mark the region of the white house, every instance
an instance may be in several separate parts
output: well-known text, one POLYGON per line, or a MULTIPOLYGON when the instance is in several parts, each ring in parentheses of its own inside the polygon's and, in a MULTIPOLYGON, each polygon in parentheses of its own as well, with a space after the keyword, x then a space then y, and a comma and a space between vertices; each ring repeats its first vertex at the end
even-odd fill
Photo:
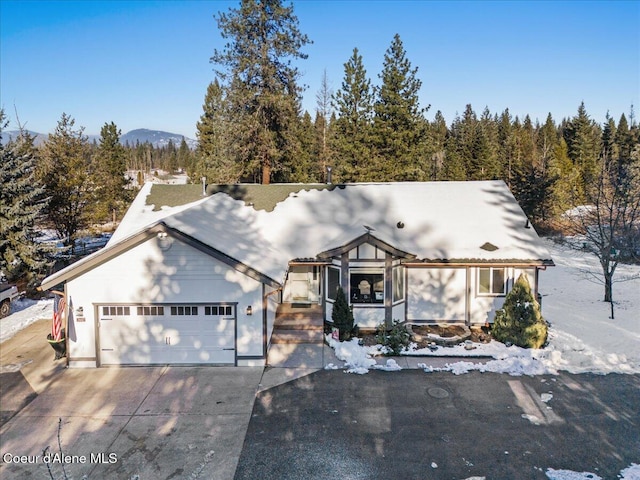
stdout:
POLYGON ((182 364, 264 365, 278 305, 285 303, 318 303, 329 323, 337 288, 342 287, 349 298, 357 324, 365 329, 397 320, 415 323, 455 323, 480 326, 490 322, 520 273, 525 272, 537 294, 539 272, 554 264, 551 257, 503 181, 472 182, 379 183, 336 185, 253 185, 209 186, 204 197, 199 185, 144 185, 107 247, 44 279, 41 289, 63 288, 68 302, 67 347, 69 366, 86 367, 117 364, 182 364), (178 206, 158 208, 171 197, 178 206))

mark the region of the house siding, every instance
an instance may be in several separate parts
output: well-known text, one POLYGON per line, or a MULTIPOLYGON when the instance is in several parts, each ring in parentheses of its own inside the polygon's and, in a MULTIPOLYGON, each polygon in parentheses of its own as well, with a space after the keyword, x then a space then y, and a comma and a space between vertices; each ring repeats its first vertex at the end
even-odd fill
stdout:
POLYGON ((407 273, 407 321, 442 322, 465 322, 466 318, 465 306, 466 302, 466 268, 408 268, 407 273))
POLYGON ((262 301, 262 283, 246 276, 223 263, 175 239, 159 239, 154 237, 67 283, 69 310, 69 366, 95 366, 98 359, 99 332, 96 327, 98 320, 98 305, 121 304, 141 305, 182 303, 193 304, 222 302, 237 303, 237 357, 264 357, 262 301), (84 312, 83 322, 73 317, 75 310, 82 305, 84 312), (252 316, 246 315, 246 309, 251 304, 252 316))

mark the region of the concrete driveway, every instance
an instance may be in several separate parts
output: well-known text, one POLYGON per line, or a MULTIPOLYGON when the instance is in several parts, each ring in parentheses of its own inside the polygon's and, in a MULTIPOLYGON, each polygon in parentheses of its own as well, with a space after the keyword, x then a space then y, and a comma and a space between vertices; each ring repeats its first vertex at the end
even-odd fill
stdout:
MULTIPOLYGON (((0 354, 0 385, 4 421, 0 429, 0 478, 49 478, 42 450, 49 445, 51 454, 60 451, 57 439, 59 418, 61 423, 60 436, 63 454, 74 456, 64 467, 69 478, 112 479, 161 479, 178 478, 229 479, 233 477, 264 368, 234 367, 154 367, 83 369, 64 369, 64 360, 52 362, 53 352, 44 341, 50 322, 38 322, 1 345, 0 354)), ((62 464, 50 464, 57 479, 62 473, 62 464)))
POLYGON ((593 473, 604 479, 617 479, 622 470, 640 462, 640 375, 569 375, 523 377, 477 372, 457 376, 450 373, 425 373, 419 370, 395 372, 372 371, 366 375, 348 375, 339 370, 324 370, 259 393, 236 472, 235 480, 332 479, 367 479, 497 480, 516 479, 547 480, 547 468, 593 473))

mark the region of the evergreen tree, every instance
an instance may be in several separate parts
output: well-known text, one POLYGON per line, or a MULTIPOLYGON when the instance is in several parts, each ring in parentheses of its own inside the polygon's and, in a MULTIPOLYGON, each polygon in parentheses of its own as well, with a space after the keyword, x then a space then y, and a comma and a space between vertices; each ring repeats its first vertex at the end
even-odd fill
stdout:
POLYGON ((339 333, 340 341, 349 341, 354 331, 354 319, 352 310, 349 305, 343 289, 342 288, 338 288, 335 302, 332 311, 332 319, 335 327, 339 329, 339 333))
POLYGON ((327 166, 331 163, 330 144, 330 120, 332 113, 332 103, 333 92, 329 85, 327 74, 325 68, 323 75, 320 89, 316 96, 317 103, 316 114, 316 118, 314 124, 317 132, 319 149, 318 153, 320 180, 325 178, 327 166))
POLYGON ((90 216, 87 208, 92 201, 94 187, 90 182, 89 163, 89 143, 87 137, 83 134, 84 128, 74 129, 75 120, 64 112, 53 134, 49 135, 42 148, 42 163, 38 171, 38 179, 43 183, 49 202, 46 210, 47 218, 51 222, 66 246, 72 245, 79 230, 87 226, 90 216))
POLYGON ((94 193, 96 202, 92 205, 96 221, 108 219, 113 215, 120 217, 124 212, 132 199, 131 192, 128 188, 129 180, 126 175, 126 152, 120 141, 121 132, 113 122, 104 124, 101 130, 101 134, 94 158, 93 181, 96 186, 94 193))
MULTIPOLYGON (((34 288, 39 274, 45 274, 50 264, 51 249, 37 240, 38 234, 36 228, 44 217, 45 202, 44 189, 34 176, 37 159, 33 138, 22 129, 17 139, 6 143, 0 141, 0 186, 0 259, 0 271, 12 283, 20 278, 26 279, 28 289, 34 288)), ((0 109, 0 140, 7 124, 4 112, 0 109)))
POLYGON ((598 171, 598 159, 600 152, 600 139, 601 133, 599 127, 587 114, 584 102, 582 102, 579 108, 576 116, 571 119, 564 131, 564 135, 568 148, 569 157, 580 172, 583 180, 583 187, 594 180, 598 171))
POLYGON ((377 168, 386 180, 420 180, 429 175, 424 170, 429 168, 420 164, 421 142, 425 137, 426 125, 423 114, 425 110, 420 107, 418 98, 421 82, 417 77, 417 67, 413 69, 410 62, 406 57, 406 53, 400 37, 397 33, 384 56, 383 69, 379 76, 382 82, 377 92, 377 98, 374 104, 374 136, 381 163, 377 168))
POLYGON ((243 166, 245 175, 260 177, 261 183, 271 183, 272 176, 293 160, 291 153, 296 150, 291 143, 296 141, 296 129, 302 88, 296 83, 300 72, 292 65, 291 61, 308 57, 300 51, 310 40, 298 30, 298 20, 293 11, 293 6, 284 6, 281 0, 242 0, 239 9, 232 9, 227 13, 221 13, 216 19, 223 38, 228 41, 222 51, 215 50, 210 60, 222 68, 218 73, 226 83, 227 98, 230 103, 234 127, 231 133, 231 143, 235 147, 235 154, 243 166))
POLYGON ((191 168, 192 162, 192 153, 184 137, 182 137, 180 145, 177 152, 177 160, 178 168, 188 172, 191 168))
POLYGON ((509 342, 520 347, 537 349, 543 347, 547 338, 547 324, 542 317, 539 304, 534 298, 526 274, 521 274, 516 281, 512 290, 507 294, 502 308, 498 310, 492 328, 492 334, 495 339, 501 342, 509 342))
POLYGON ((344 77, 340 90, 336 92, 333 98, 333 105, 337 112, 337 118, 335 122, 335 134, 333 147, 336 157, 335 173, 338 180, 348 182, 371 180, 373 150, 371 144, 371 126, 373 111, 373 95, 370 83, 360 55, 357 48, 354 48, 352 55, 344 65, 344 77))
POLYGON ((196 152, 196 163, 194 171, 188 173, 192 182, 199 183, 202 177, 206 178, 208 183, 215 183, 230 184, 239 182, 242 172, 242 165, 236 163, 231 153, 231 124, 229 116, 229 105, 226 99, 224 90, 217 79, 208 85, 203 106, 203 112, 196 126, 197 130, 198 146, 196 152))
POLYGON ((448 134, 448 129, 443 115, 439 109, 435 115, 434 121, 429 124, 428 133, 429 131, 429 145, 431 149, 430 153, 431 163, 427 178, 433 181, 443 180, 447 179, 445 174, 446 152, 446 145, 448 134))

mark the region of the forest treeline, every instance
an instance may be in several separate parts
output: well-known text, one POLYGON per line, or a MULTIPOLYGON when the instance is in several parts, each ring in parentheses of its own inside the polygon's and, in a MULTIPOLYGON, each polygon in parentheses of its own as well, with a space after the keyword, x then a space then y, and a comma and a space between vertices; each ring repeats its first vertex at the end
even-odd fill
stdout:
MULTIPOLYGON (((340 87, 332 91, 325 73, 313 113, 301 108, 302 91, 297 63, 307 58, 303 48, 311 41, 299 29, 293 7, 278 0, 242 0, 239 7, 216 15, 219 31, 227 43, 210 58, 215 74, 204 95, 202 114, 196 124, 198 147, 191 151, 184 140, 158 149, 150 144, 120 144, 121 130, 112 122, 104 124, 98 141, 91 143, 72 117, 63 112, 55 130, 39 148, 26 131, 1 148, 0 185, 0 270, 10 277, 25 271, 41 271, 48 254, 45 247, 34 240, 43 224, 55 229, 66 245, 72 245, 79 232, 89 225, 121 218, 139 187, 151 175, 184 171, 192 182, 222 183, 325 182, 330 168, 333 183, 355 182, 505 180, 532 223, 542 230, 556 228, 565 211, 577 206, 602 201, 604 192, 613 203, 612 211, 637 211, 640 194, 640 131, 630 105, 629 115, 593 120, 583 102, 572 117, 555 120, 550 113, 542 124, 526 115, 521 118, 508 112, 476 111, 470 104, 454 119, 446 119, 439 110, 428 120, 429 105, 421 105, 418 96, 423 84, 398 35, 393 36, 374 84, 356 47, 345 62, 340 87)), ((618 233, 599 249, 604 256, 620 243, 618 233)), ((635 214, 623 222, 625 231, 638 228, 635 214)), ((0 112, 0 130, 6 131, 5 112, 0 112)))

